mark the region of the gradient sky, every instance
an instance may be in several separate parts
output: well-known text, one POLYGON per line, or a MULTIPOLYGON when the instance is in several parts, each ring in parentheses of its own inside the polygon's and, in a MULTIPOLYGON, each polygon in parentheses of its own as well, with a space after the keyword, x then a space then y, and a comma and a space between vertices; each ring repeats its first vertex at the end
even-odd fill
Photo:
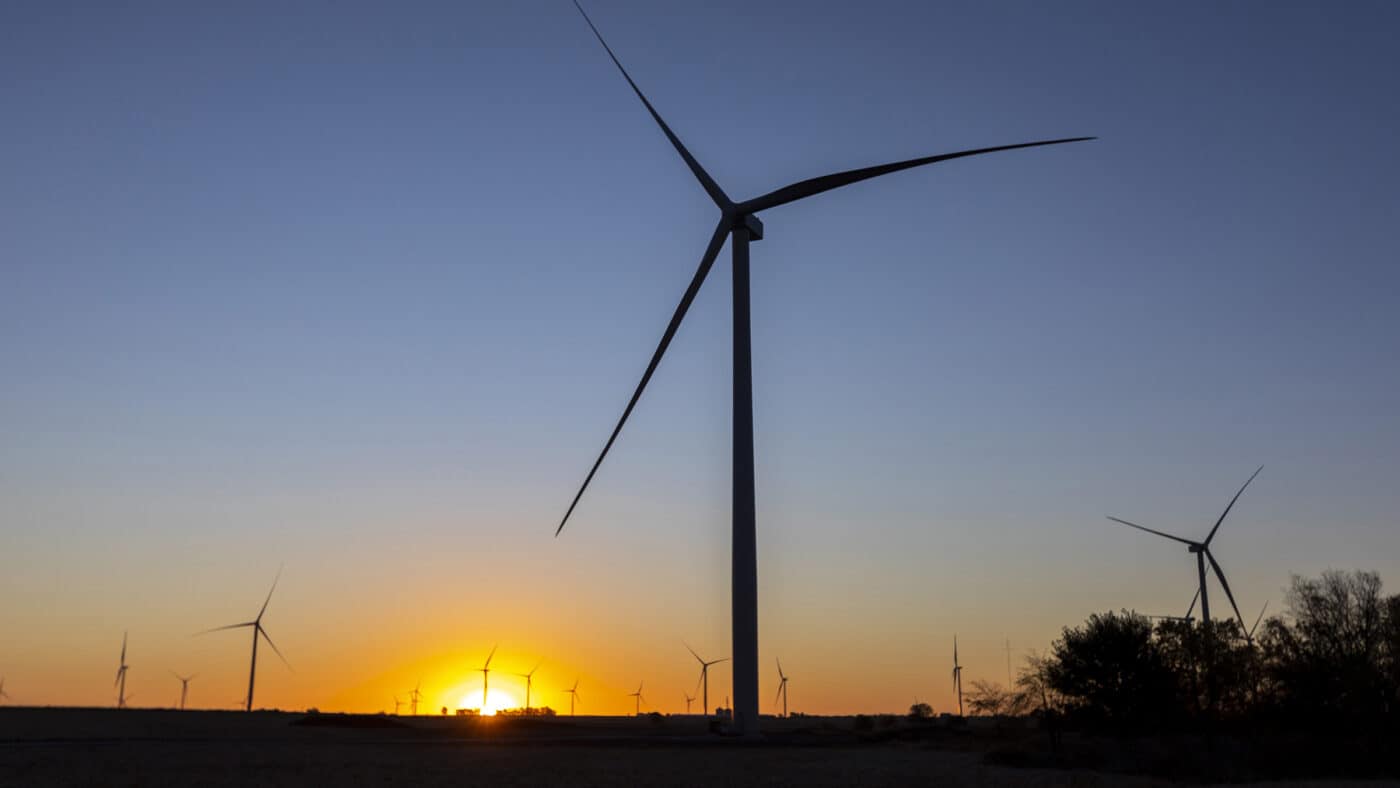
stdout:
MULTIPOLYGON (((457 704, 493 643, 506 673, 542 660, 533 701, 568 708, 560 689, 581 676, 582 711, 622 713, 640 679, 652 706, 676 712, 696 678, 683 638, 708 657, 729 649, 729 277, 727 249, 630 423, 561 539, 551 533, 636 382, 715 222, 714 210, 566 1, 457 3, 4 4, 0 11, 0 669, 15 703, 108 704, 123 629, 131 632, 129 689, 137 706, 173 703, 179 687, 168 671, 197 672, 190 704, 228 708, 243 696, 248 642, 243 633, 189 634, 253 616, 279 564, 287 567, 265 622, 296 673, 263 654, 258 704, 376 711, 423 678, 426 707, 457 704)), ((1257 464, 1266 466, 1216 540, 1216 551, 1249 618, 1296 573, 1373 568, 1400 591, 1400 349, 1398 7, 1395 3, 654 3, 593 0, 593 17, 659 110, 731 195, 742 198, 824 172, 970 147, 1090 133, 1098 142, 964 160, 879 179, 766 213, 767 238, 752 249, 762 708, 771 711, 777 656, 791 675, 792 709, 814 712, 901 710, 916 697, 948 710, 951 639, 957 632, 968 679, 1004 680, 1007 638, 1017 659, 1095 610, 1182 613, 1194 589, 1194 563, 1180 546, 1106 522, 1105 513, 1200 536, 1257 464)), ((730 690, 727 665, 711 681, 712 706, 730 690)))

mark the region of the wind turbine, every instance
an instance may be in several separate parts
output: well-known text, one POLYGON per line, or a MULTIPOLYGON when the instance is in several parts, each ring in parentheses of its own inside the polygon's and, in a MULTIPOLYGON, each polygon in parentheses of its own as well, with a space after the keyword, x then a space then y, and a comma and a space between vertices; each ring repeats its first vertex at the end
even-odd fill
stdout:
POLYGON ((484 714, 488 704, 489 676, 490 669, 489 666, 499 645, 495 644, 488 656, 482 668, 478 669, 483 674, 483 695, 480 713, 484 714))
POLYGON ((777 668, 780 679, 777 695, 775 695, 775 705, 780 696, 783 702, 783 717, 788 717, 787 704, 787 686, 789 678, 782 671, 780 660, 777 660, 777 668))
POLYGON ((248 689, 245 701, 245 710, 250 712, 253 704, 259 636, 263 638, 287 667, 290 671, 290 665, 267 633, 261 622, 280 577, 282 569, 280 567, 263 605, 255 618, 251 621, 218 627, 199 633, 200 635, 218 631, 241 628, 252 628, 252 648, 248 689))
POLYGON ((418 703, 421 698, 421 694, 420 690, 421 686, 421 679, 419 679, 414 688, 410 693, 410 712, 411 716, 417 716, 418 712, 418 703))
POLYGON ((129 666, 125 663, 127 644, 127 632, 124 631, 119 666, 114 683, 114 687, 118 688, 119 692, 117 708, 126 708, 125 680, 129 666))
POLYGON ((394 716, 399 716, 401 708, 405 703, 399 699, 396 694, 392 696, 395 705, 394 716))
POLYGON ((728 235, 732 240, 733 320, 732 511, 731 617, 735 696, 738 702, 733 717, 735 731, 743 735, 757 735, 759 722, 757 587, 750 308, 749 243, 763 238, 764 228, 757 214, 838 188, 891 173, 945 161, 1001 151, 1082 141, 1093 137, 1065 138, 965 150, 840 172, 796 182, 751 199, 734 203, 688 150, 637 86, 576 0, 575 5, 628 84, 721 213, 697 269, 674 312, 638 384, 604 446, 556 529, 556 537, 562 530, 645 389, 715 261, 728 235))
POLYGON ((636 698, 636 708, 635 713, 638 717, 640 714, 640 703, 643 702, 644 698, 642 694, 642 690, 644 682, 640 683, 637 691, 633 693, 629 693, 629 696, 636 698))
POLYGON ((570 716, 573 716, 575 712, 575 701, 578 700, 578 693, 577 689, 579 681, 576 677, 576 680, 571 688, 563 690, 571 696, 570 707, 570 716))
POLYGON ((181 682, 182 686, 180 697, 179 707, 180 711, 185 709, 187 696, 188 684, 198 674, 192 674, 188 677, 183 677, 173 671, 170 672, 181 682))
POLYGON ((1152 529, 1115 517, 1107 517, 1112 521, 1169 539, 1186 544, 1189 552, 1195 554, 1197 560, 1199 584, 1198 594, 1202 610, 1202 622, 1207 625, 1210 621, 1210 616, 1205 562, 1209 562, 1234 610, 1242 631, 1245 629, 1245 624, 1222 569, 1209 549, 1210 544, 1224 520, 1242 493, 1262 470, 1262 464, 1240 488, 1220 516, 1208 534, 1204 541, 1199 542, 1152 529))
POLYGON ((683 693, 685 698, 686 706, 686 713, 688 716, 691 712, 692 705, 695 697, 687 693, 683 693))
POLYGON ((537 663, 529 672, 515 674, 526 679, 525 710, 528 716, 530 709, 530 697, 533 673, 537 671, 541 663, 537 663))
POLYGON ((4 689, 4 677, 0 677, 0 699, 8 699, 11 697, 4 689))
POLYGON ((708 668, 712 665, 718 664, 730 660, 726 658, 706 662, 693 649, 683 642, 688 651, 694 656, 701 666, 700 676, 698 684, 703 686, 702 701, 702 710, 708 716, 710 713, 708 703, 708 668))
POLYGON ((959 663, 956 634, 954 639, 952 679, 956 690, 958 702, 959 717, 964 716, 961 680, 962 667, 959 663))

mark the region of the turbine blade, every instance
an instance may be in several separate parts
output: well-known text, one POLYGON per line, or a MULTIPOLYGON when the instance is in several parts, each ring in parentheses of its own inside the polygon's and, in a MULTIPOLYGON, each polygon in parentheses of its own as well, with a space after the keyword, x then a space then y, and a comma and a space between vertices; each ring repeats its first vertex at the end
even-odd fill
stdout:
POLYGON ((123 640, 120 659, 122 664, 124 664, 126 651, 127 647, 127 632, 124 631, 123 640))
POLYGON ((268 644, 282 661, 289 670, 295 671, 285 657, 280 651, 267 633, 265 629, 260 626, 256 627, 257 633, 261 634, 268 644))
POLYGON ((1192 616, 1195 607, 1200 595, 1199 585, 1189 606, 1184 618, 1189 620, 1192 616))
POLYGON ((484 666, 482 670, 489 670, 489 666, 494 656, 495 651, 498 647, 498 644, 494 645, 485 662, 484 666))
POLYGON ((724 658, 716 660, 706 663, 708 667, 709 666, 725 662, 730 661, 731 658, 724 658))
POLYGON ((1221 524, 1245 489, 1262 470, 1263 466, 1262 464, 1242 486, 1229 503, 1211 530, 1203 544, 1208 546, 1211 542, 1221 524))
POLYGON ((253 621, 228 625, 214 628, 198 632, 193 634, 192 637, 214 632, 218 631, 256 626, 257 622, 253 621))
POLYGON ((706 664, 705 662, 688 644, 683 641, 683 644, 686 648, 702 665, 706 664))
POLYGON ((755 213, 848 185, 887 174, 948 160, 996 152, 1025 148, 1077 142, 1098 139, 1095 137, 1075 137, 967 150, 919 158, 830 174, 797 182, 739 204, 736 209, 740 214, 755 213))
POLYGON ((574 0, 574 3, 595 35, 637 96, 681 157, 715 204, 723 210, 733 204, 719 186, 697 161, 661 117, 630 76, 606 42, 597 28, 578 2, 574 0))
POLYGON ((1260 612, 1254 624, 1250 629, 1248 635, 1249 639, 1252 640, 1256 630, 1263 618, 1268 606, 1268 601, 1266 601, 1260 612))
POLYGON ((1187 539, 1151 529, 1116 517, 1108 516, 1107 519, 1122 524, 1150 533, 1190 545, 1195 544, 1187 539))
POLYGON ((782 694, 782 687, 781 684, 775 696, 774 704, 781 698, 782 694))
POLYGON ((255 621, 260 621, 267 608, 273 593, 280 578, 283 566, 279 566, 276 576, 263 605, 255 621))
POLYGON ((1208 548, 1203 550, 1223 588, 1236 614, 1242 630, 1245 628, 1245 623, 1231 591, 1222 569, 1211 553, 1208 548))
POLYGON ((600 454, 590 470, 556 530, 556 538, 563 528, 620 432, 661 360, 711 268, 724 242, 729 225, 724 219, 717 225, 694 276, 676 309, 640 381, 600 454))
POLYGON ((777 669, 781 679, 785 679, 781 665, 780 659, 775 658, 776 663, 777 665, 777 669))

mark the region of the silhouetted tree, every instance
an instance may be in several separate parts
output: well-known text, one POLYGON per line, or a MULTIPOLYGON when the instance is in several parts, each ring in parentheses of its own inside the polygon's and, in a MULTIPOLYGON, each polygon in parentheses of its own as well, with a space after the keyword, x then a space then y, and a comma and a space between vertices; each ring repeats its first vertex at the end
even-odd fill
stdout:
POLYGON ((1053 659, 1048 665, 1047 680, 1065 699, 1069 712, 1088 724, 1111 724, 1120 729, 1159 726, 1170 716, 1174 702, 1175 678, 1168 668, 1154 638, 1152 624, 1146 617, 1127 611, 1119 613, 1093 614, 1083 627, 1066 628, 1052 647, 1053 659))
POLYGON ((1383 598, 1379 575, 1373 572, 1347 572, 1328 570, 1318 580, 1294 576, 1286 596, 1286 616, 1269 619, 1261 639, 1268 695, 1275 707, 1290 716, 1299 716, 1330 725, 1345 724, 1370 725, 1393 708, 1397 692, 1394 643, 1398 624, 1392 615, 1400 606, 1395 597, 1383 598))
POLYGON ((967 695, 968 703, 974 714, 986 716, 1000 716, 1012 714, 1013 697, 1012 693, 998 684, 982 680, 973 680, 971 692, 967 695))
POLYGON ((920 720, 930 719, 933 715, 933 709, 929 704, 921 702, 916 702, 910 706, 908 715, 911 719, 920 720))
POLYGON ((1235 619, 1205 623, 1177 620, 1162 620, 1155 626, 1154 637, 1165 666, 1174 679, 1175 697, 1172 707, 1175 716, 1242 716, 1252 708, 1258 686, 1260 663, 1257 650, 1247 638, 1235 619))

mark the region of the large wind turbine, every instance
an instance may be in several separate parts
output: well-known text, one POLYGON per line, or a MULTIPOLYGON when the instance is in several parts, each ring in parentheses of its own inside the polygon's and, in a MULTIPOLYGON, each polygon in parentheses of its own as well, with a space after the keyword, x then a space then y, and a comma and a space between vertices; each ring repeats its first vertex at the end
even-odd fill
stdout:
POLYGON ((1222 569, 1209 549, 1210 544, 1224 520, 1243 492, 1263 468, 1262 464, 1240 488, 1224 510, 1208 534, 1204 541, 1198 542, 1149 528, 1116 517, 1108 516, 1109 520, 1143 531, 1186 544, 1189 552, 1196 555, 1199 583, 1198 594, 1202 610, 1202 622, 1208 624, 1210 620, 1210 614, 1205 564, 1209 562, 1234 610, 1242 631, 1246 631, 1246 625, 1237 605, 1222 569))
POLYGON ((538 669, 541 663, 537 663, 528 673, 515 674, 526 679, 525 710, 528 716, 530 709, 530 697, 532 682, 532 676, 538 669))
POLYGON ((701 665, 700 675, 698 684, 702 685, 703 689, 702 694, 702 712, 707 716, 711 713, 708 704, 708 668, 713 665, 725 662, 730 658, 725 658, 706 662, 687 644, 682 643, 701 665))
POLYGON ((125 690, 125 681, 128 669, 128 666, 125 661, 127 646, 127 632, 124 631, 118 671, 114 683, 114 687, 118 688, 118 697, 117 708, 125 708, 127 700, 125 690))
POLYGON ((180 696, 179 709, 184 711, 186 704, 188 684, 198 674, 192 674, 187 677, 181 676, 173 671, 170 672, 180 681, 182 686, 180 696))
POLYGON ((963 697, 961 681, 962 667, 959 662, 956 634, 955 634, 953 648, 953 662, 952 679, 957 695, 959 713, 959 717, 964 716, 963 705, 963 697))
POLYGON ((625 80, 721 213, 699 264, 621 416, 556 529, 556 536, 561 532, 649 382, 716 259, 727 236, 731 238, 733 297, 732 525, 731 604, 735 707, 733 717, 735 733, 757 735, 759 719, 757 589, 749 272, 749 243, 763 238, 764 229, 758 213, 871 178, 949 160, 1007 150, 1082 141, 1093 137, 1064 138, 958 151, 841 172, 803 180, 741 202, 733 201, 691 154, 637 86, 580 5, 579 10, 625 80))
POLYGON ((570 716, 573 716, 575 712, 575 701, 578 700, 578 692, 577 690, 579 682, 578 677, 571 688, 563 690, 571 696, 570 705, 570 716))
POLYGON ((478 669, 483 674, 483 696, 479 713, 484 715, 488 704, 489 676, 490 669, 489 666, 499 645, 495 644, 488 656, 482 668, 478 669))
POLYGON ((779 659, 777 662, 777 668, 780 681, 777 695, 775 695, 775 704, 780 697, 783 703, 783 717, 787 718, 788 714, 787 705, 788 705, 787 694, 787 687, 789 679, 783 672, 779 659))
POLYGON ((290 665, 267 633, 261 622, 277 584, 280 579, 281 568, 280 567, 263 605, 255 618, 251 621, 218 627, 198 633, 202 635, 212 632, 240 628, 252 628, 252 647, 248 688, 245 703, 245 711, 251 711, 253 703, 259 637, 261 636, 290 670, 290 665))

